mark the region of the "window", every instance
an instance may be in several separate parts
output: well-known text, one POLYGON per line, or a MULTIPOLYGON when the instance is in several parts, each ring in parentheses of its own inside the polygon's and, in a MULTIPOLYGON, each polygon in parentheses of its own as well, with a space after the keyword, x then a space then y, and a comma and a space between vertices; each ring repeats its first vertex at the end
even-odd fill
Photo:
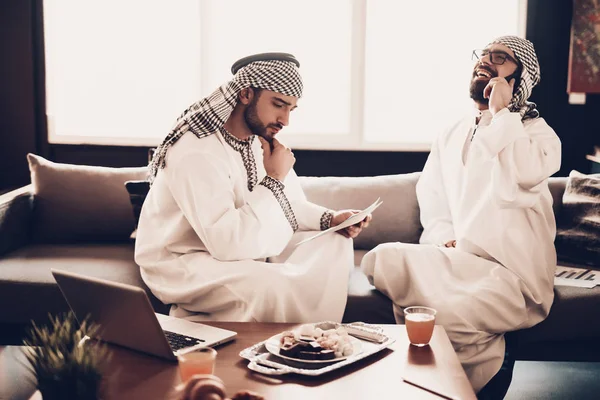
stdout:
POLYGON ((471 51, 476 48, 482 48, 493 38, 508 34, 518 35, 519 0, 504 1, 501 7, 492 1, 470 0, 444 1, 406 1, 369 0, 366 16, 366 54, 364 110, 364 141, 383 148, 400 142, 406 149, 428 150, 431 142, 446 127, 473 106, 468 91, 472 70, 471 51))
POLYGON ((50 143, 69 143, 155 145, 166 134, 184 108, 198 98, 200 91, 200 47, 199 6, 197 1, 117 0, 90 1, 61 0, 44 2, 44 18, 46 66, 46 92, 49 139, 50 143))
POLYGON ((472 49, 484 46, 490 38, 505 34, 524 34, 524 0, 507 0, 498 8, 497 2, 474 0, 391 1, 387 0, 305 0, 301 2, 274 0, 181 0, 168 2, 159 0, 95 1, 62 0, 44 2, 47 113, 50 142, 153 146, 159 143, 185 108, 231 78, 230 67, 234 61, 249 54, 270 51, 292 52, 300 61, 305 86, 304 95, 280 137, 293 148, 331 149, 428 150, 431 140, 460 113, 469 107, 468 85, 472 63, 470 57, 472 49))

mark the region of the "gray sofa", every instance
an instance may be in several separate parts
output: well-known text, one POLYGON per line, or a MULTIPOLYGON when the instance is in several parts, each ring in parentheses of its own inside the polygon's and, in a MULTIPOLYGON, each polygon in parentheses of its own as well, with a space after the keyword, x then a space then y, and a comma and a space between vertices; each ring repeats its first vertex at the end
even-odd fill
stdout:
MULTIPOLYGON (((0 196, 0 340, 8 343, 19 340, 23 330, 31 321, 44 322, 49 314, 69 310, 50 272, 50 268, 59 268, 138 286, 146 289, 156 312, 167 313, 168 307, 153 296, 140 278, 139 268, 133 261, 134 243, 126 234, 134 230, 134 220, 128 194, 123 185, 124 181, 141 178, 143 169, 103 169, 95 175, 94 167, 70 166, 64 169, 58 164, 30 159, 33 184, 0 196)), ((380 243, 397 241, 417 243, 421 230, 415 187, 419 173, 359 178, 321 177, 300 177, 304 190, 310 200, 333 209, 366 207, 380 196, 384 204, 375 211, 373 222, 354 243, 356 266, 367 251, 380 243)), ((600 337, 600 288, 588 289, 556 286, 555 299, 549 318, 533 328, 510 333, 510 338, 515 342, 519 359, 553 360, 600 360, 600 351, 595 339, 600 337)), ((362 321, 374 323, 395 323, 390 301, 370 284, 357 266, 351 276, 344 321, 362 321)), ((556 214, 560 213, 563 193, 567 178, 552 178, 550 182, 556 214)))

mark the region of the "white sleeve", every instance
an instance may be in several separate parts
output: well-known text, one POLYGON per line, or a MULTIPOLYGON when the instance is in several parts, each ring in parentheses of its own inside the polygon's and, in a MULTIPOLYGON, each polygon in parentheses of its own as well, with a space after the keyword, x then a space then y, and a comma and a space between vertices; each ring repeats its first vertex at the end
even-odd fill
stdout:
POLYGON ((433 145, 416 187, 416 191, 420 212, 421 223, 424 229, 420 238, 420 243, 425 244, 433 244, 437 245, 444 244, 456 238, 453 226, 452 218, 445 190, 441 167, 438 139, 434 141, 433 145))
POLYGON ((295 214, 298 224, 300 230, 324 230, 329 228, 333 212, 325 207, 318 205, 307 200, 295 171, 291 170, 284 181, 285 185, 285 190, 295 214))
MULTIPOLYGON (((495 115, 490 125, 477 132, 472 144, 481 150, 485 157, 494 160, 492 176, 492 192, 499 205, 506 208, 529 208, 536 204, 540 196, 542 185, 549 177, 560 169, 561 159, 561 144, 560 140, 554 131, 541 117, 524 124, 519 113, 510 113, 507 109, 503 109, 495 115)), ((477 164, 473 163, 472 167, 477 169, 477 164)))
POLYGON ((282 189, 279 194, 270 184, 283 184, 268 177, 255 187, 247 199, 246 204, 236 209, 233 185, 229 177, 229 166, 219 159, 209 154, 194 154, 175 160, 171 160, 164 170, 171 191, 179 207, 212 256, 223 261, 229 261, 262 258, 280 254, 288 243, 294 231, 282 204, 288 202, 282 189))

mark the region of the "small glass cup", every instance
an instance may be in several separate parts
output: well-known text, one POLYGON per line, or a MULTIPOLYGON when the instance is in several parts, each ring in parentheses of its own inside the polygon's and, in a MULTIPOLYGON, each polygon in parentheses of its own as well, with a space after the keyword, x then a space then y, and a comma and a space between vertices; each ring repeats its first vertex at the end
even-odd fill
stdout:
POLYGON ((182 382, 186 382, 191 376, 198 374, 204 374, 213 375, 214 373, 217 351, 209 347, 203 347, 177 356, 182 382))
POLYGON ((437 311, 433 308, 418 306, 408 307, 404 309, 405 323, 410 343, 415 346, 422 347, 428 345, 431 339, 435 323, 435 319, 437 311))

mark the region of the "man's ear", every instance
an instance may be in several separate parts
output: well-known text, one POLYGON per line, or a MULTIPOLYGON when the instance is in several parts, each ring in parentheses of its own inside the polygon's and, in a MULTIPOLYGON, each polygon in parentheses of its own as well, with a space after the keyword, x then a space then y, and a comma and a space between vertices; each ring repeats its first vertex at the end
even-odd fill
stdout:
POLYGON ((245 105, 249 105, 252 100, 255 94, 253 89, 249 87, 241 90, 239 94, 239 98, 241 103, 245 105))

